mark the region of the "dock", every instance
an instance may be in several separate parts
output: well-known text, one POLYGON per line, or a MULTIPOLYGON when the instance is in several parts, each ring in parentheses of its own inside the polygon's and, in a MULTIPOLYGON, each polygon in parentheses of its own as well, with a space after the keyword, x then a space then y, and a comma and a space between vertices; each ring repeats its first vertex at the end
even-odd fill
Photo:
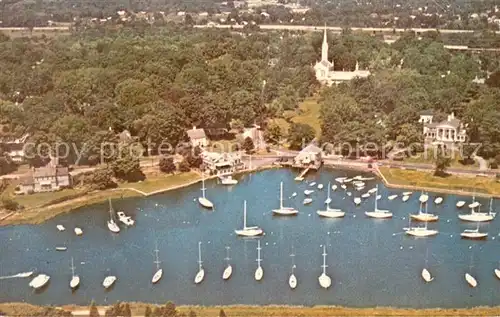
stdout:
POLYGON ((295 178, 295 181, 302 181, 304 180, 304 176, 308 173, 311 168, 311 166, 309 166, 304 170, 302 171, 300 175, 295 178))

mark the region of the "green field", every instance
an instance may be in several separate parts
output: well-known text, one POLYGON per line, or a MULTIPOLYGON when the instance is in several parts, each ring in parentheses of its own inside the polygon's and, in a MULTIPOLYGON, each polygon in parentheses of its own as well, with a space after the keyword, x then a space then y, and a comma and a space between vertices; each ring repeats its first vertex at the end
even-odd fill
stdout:
POLYGON ((292 119, 293 122, 298 123, 307 124, 313 127, 316 132, 316 136, 319 137, 321 133, 320 107, 317 95, 314 97, 307 98, 299 104, 299 109, 297 110, 298 114, 294 117, 292 119))

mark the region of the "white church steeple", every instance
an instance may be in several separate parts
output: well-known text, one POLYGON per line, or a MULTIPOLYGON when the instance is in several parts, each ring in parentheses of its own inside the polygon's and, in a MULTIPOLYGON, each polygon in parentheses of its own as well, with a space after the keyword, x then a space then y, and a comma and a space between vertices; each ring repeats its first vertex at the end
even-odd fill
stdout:
POLYGON ((321 60, 324 61, 328 61, 328 47, 327 38, 327 34, 326 23, 325 25, 324 32, 324 36, 322 45, 322 49, 321 60))

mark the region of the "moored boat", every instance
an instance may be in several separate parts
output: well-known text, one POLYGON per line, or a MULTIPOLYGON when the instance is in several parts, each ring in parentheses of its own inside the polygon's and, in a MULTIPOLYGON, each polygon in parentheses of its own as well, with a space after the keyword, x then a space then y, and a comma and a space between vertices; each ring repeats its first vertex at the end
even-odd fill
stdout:
POLYGON ((35 289, 39 289, 45 286, 49 282, 50 278, 51 277, 45 274, 38 274, 29 284, 29 286, 35 289))
POLYGON ((105 289, 108 289, 116 282, 117 278, 116 276, 107 276, 103 281, 103 283, 102 284, 105 289))

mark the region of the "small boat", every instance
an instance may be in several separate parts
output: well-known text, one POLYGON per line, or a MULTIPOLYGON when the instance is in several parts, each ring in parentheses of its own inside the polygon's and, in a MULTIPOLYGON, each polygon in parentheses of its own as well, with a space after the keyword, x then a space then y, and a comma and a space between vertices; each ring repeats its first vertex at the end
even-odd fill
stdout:
POLYGON ((66 251, 67 249, 68 248, 64 246, 61 246, 54 248, 58 251, 66 251))
POLYGON ((234 180, 231 175, 226 175, 228 176, 221 176, 220 180, 222 185, 234 185, 238 184, 238 182, 235 178, 234 180))
POLYGON ((318 184, 317 188, 320 190, 322 190, 324 186, 322 185, 324 184, 318 184))
POLYGON ((476 208, 480 206, 481 205, 480 203, 476 201, 477 202, 474 202, 468 205, 470 206, 467 207, 472 208, 476 208))
POLYGON ((429 197, 427 194, 422 193, 420 197, 419 196, 419 201, 422 203, 426 203, 428 201, 429 197))
POLYGON ((366 194, 362 194, 361 197, 366 199, 370 197, 370 194, 368 193, 364 193, 366 194))
POLYGON ((83 235, 83 230, 81 228, 77 227, 76 228, 75 226, 74 231, 77 236, 79 236, 83 235))
POLYGON ((342 189, 346 190, 347 186, 344 184, 342 184, 341 187, 342 189))
POLYGON ((410 197, 408 195, 404 195, 402 198, 403 203, 404 202, 408 201, 410 197))
POLYGON ((397 198, 398 195, 390 195, 392 196, 388 196, 388 200, 395 200, 393 199, 397 198))
MULTIPOLYGON (((346 213, 339 209, 331 209, 329 205, 331 201, 330 195, 330 191, 328 189, 328 196, 327 201, 329 202, 324 201, 327 205, 327 206, 326 210, 319 210, 318 209, 317 214, 322 217, 334 218, 337 218, 344 217, 346 213)), ((330 186, 327 187, 330 188, 330 186)))
POLYGON ((195 277, 195 281, 194 279, 195 284, 198 284, 202 282, 204 278, 204 274, 205 274, 204 270, 202 266, 201 251, 201 240, 198 244, 199 254, 198 265, 199 263, 199 269, 195 277))
POLYGON ((160 267, 160 263, 158 255, 159 252, 158 247, 156 242, 155 244, 155 259, 154 263, 156 264, 156 271, 152 278, 152 283, 155 284, 162 278, 163 271, 160 267))
POLYGON ((358 186, 360 187, 355 187, 355 188, 357 191, 361 191, 365 189, 365 186, 358 186))
POLYGON ((290 196, 292 197, 296 197, 297 195, 297 193, 295 192, 290 196))
POLYGON ((297 286, 297 279, 294 273, 294 269, 296 268, 294 261, 295 254, 293 252, 293 245, 292 247, 292 254, 290 254, 290 256, 292 259, 292 264, 291 273, 289 279, 289 285, 291 289, 295 289, 297 286))
POLYGON ((75 275, 75 269, 73 261, 73 256, 71 259, 71 263, 72 277, 70 281, 70 288, 74 290, 75 289, 79 286, 80 282, 80 277, 77 275, 75 275))
POLYGON ((120 222, 124 223, 125 225, 130 226, 134 225, 135 221, 129 216, 128 216, 122 211, 118 211, 120 212, 117 212, 118 217, 120 222))
POLYGON ((348 183, 352 181, 354 179, 350 178, 346 178, 345 180, 344 178, 344 183, 348 183))
POLYGON ((361 198, 357 197, 355 197, 354 200, 355 205, 359 205, 361 202, 361 198))
POLYGON ((435 278, 433 277, 432 277, 429 271, 425 268, 424 268, 421 273, 421 275, 425 282, 430 282, 435 278))
MULTIPOLYGON (((489 211, 490 212, 486 213, 480 211, 481 205, 476 206, 480 209, 476 212, 473 207, 472 209, 471 207, 471 213, 469 214, 458 215, 459 219, 466 221, 481 222, 491 221, 495 218, 496 214, 497 213, 493 213, 492 206, 492 198, 490 201, 490 206, 489 211)), ((471 204, 472 205, 475 203, 471 204)))
POLYGON ((376 192, 378 191, 377 187, 373 188, 371 188, 371 189, 367 191, 371 194, 377 193, 376 192))
POLYGON ((246 203, 246 199, 244 202, 244 207, 243 228, 238 230, 235 230, 235 233, 240 236, 251 237, 261 235, 263 234, 263 230, 260 228, 256 226, 247 227, 246 218, 247 214, 246 203))
POLYGON ((500 279, 500 270, 498 269, 494 269, 494 272, 497 278, 500 279))
POLYGON ((438 234, 437 230, 428 229, 427 226, 427 222, 425 222, 425 226, 423 227, 412 227, 411 224, 411 217, 409 218, 410 224, 408 228, 402 228, 405 232, 405 234, 417 237, 426 237, 433 236, 438 234))
POLYGON ((426 203, 425 212, 422 211, 422 207, 423 203, 420 203, 419 212, 416 214, 410 214, 410 218, 418 221, 429 222, 431 222, 438 221, 439 217, 439 216, 432 214, 427 213, 427 209, 428 205, 426 203))
POLYGON ((383 197, 381 195, 377 195, 376 198, 376 200, 379 200, 383 197))
POLYGON ((313 200, 310 198, 305 198, 303 202, 304 206, 305 205, 312 203, 313 200))
POLYGON ((479 222, 477 222, 477 226, 476 229, 466 229, 460 234, 462 238, 467 239, 475 239, 473 240, 485 239, 488 237, 488 233, 483 232, 479 232, 479 222))
POLYGON ((315 192, 314 191, 314 190, 305 190, 304 193, 306 195, 310 195, 315 192))
POLYGON ((466 203, 465 201, 459 201, 456 203, 456 207, 459 208, 463 207, 466 203))
POLYGON ((49 282, 50 278, 50 276, 43 274, 38 274, 29 284, 29 286, 35 289, 39 289, 43 287, 49 282))
POLYGON ((61 231, 65 231, 65 227, 62 225, 57 225, 56 227, 59 231, 63 232, 61 231))
POLYGON ((260 240, 258 240, 258 248, 257 246, 258 255, 257 260, 258 266, 255 272, 254 277, 256 281, 258 281, 262 280, 264 272, 263 273, 263 269, 261 266, 261 260, 262 262, 260 251, 261 251, 260 240))
POLYGON ((226 246, 226 257, 225 259, 227 263, 226 267, 223 272, 222 278, 224 279, 222 280, 227 280, 231 277, 232 273, 233 270, 231 264, 228 262, 230 261, 229 254, 230 247, 228 246, 226 246))
POLYGON ((409 196, 414 192, 408 191, 410 192, 403 192, 402 195, 405 196, 409 196))
POLYGON ((119 227, 115 221, 113 217, 114 211, 111 202, 110 198, 109 200, 109 206, 110 220, 107 221, 107 225, 109 230, 114 233, 118 233, 120 232, 120 228, 119 227))
POLYGON ((358 180, 367 181, 373 180, 376 178, 372 177, 361 177, 357 179, 360 179, 358 180))
POLYGON ((331 185, 333 186, 331 187, 334 192, 338 187, 336 186, 338 185, 333 184, 335 185, 331 185))
POLYGON ((330 204, 332 201, 333 200, 329 197, 325 200, 325 204, 330 204))
MULTIPOLYGON (((370 211, 365 212, 365 215, 372 218, 383 219, 392 218, 393 214, 389 210, 379 209, 378 208, 377 203, 377 199, 375 199, 374 202, 375 202, 374 211, 368 212, 370 211)), ((378 191, 378 186, 377 184, 376 191, 378 191)))
POLYGON ((272 210, 273 214, 275 214, 285 216, 297 215, 299 211, 291 207, 284 207, 283 204, 283 182, 281 182, 280 185, 280 205, 279 209, 274 209, 272 210))
POLYGON ((311 187, 314 187, 316 184, 316 182, 312 182, 308 185, 311 187))
POLYGON ((353 181, 352 184, 356 187, 360 187, 365 186, 365 183, 361 181, 353 181))
POLYGON ((214 206, 212 202, 205 197, 205 193, 206 189, 205 186, 205 182, 204 173, 202 173, 202 190, 201 188, 202 193, 202 197, 199 197, 198 200, 199 204, 204 207, 210 209, 212 209, 214 206))
POLYGON ((338 177, 340 178, 335 178, 335 181, 339 183, 343 183, 346 178, 347 177, 338 177))
POLYGON ((443 198, 441 197, 437 197, 434 201, 435 204, 441 204, 443 202, 443 198))
POLYGON ((350 197, 352 196, 352 193, 351 192, 347 192, 346 195, 350 197))
POLYGON ((102 284, 105 289, 107 289, 111 287, 115 282, 117 279, 117 277, 115 276, 107 276, 104 280, 102 284))
POLYGON ((327 289, 331 286, 331 279, 326 273, 326 267, 327 269, 326 260, 326 255, 327 257, 326 248, 324 244, 323 246, 323 255, 322 253, 323 258, 323 262, 322 269, 323 269, 322 273, 318 278, 319 283, 322 288, 327 289))
POLYGON ((467 282, 471 287, 475 288, 477 285, 478 284, 476 280, 473 276, 468 273, 466 273, 465 276, 465 278, 467 282))

